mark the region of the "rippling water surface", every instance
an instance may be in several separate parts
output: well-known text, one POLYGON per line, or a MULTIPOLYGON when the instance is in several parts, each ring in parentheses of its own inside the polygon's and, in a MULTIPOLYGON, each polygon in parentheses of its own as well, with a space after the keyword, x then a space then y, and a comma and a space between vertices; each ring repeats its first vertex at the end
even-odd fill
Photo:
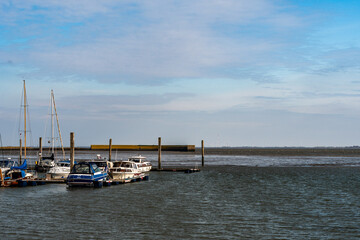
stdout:
MULTIPOLYGON (((309 158, 217 156, 208 156, 208 164, 201 172, 190 174, 166 172, 151 172, 149 181, 139 182, 96 189, 86 188, 68 189, 64 184, 56 184, 22 188, 0 188, 0 239, 311 239, 343 239, 358 238, 360 234, 360 168, 356 167, 358 160, 354 158, 309 158), (330 166, 312 167, 307 165, 327 163, 343 162, 345 166, 330 166), (218 164, 222 162, 239 163, 237 164, 218 164)), ((169 164, 182 165, 184 157, 188 157, 187 163, 196 164, 200 158, 184 154, 170 155, 164 157, 169 164)), ((156 153, 148 157, 156 161, 156 153)))

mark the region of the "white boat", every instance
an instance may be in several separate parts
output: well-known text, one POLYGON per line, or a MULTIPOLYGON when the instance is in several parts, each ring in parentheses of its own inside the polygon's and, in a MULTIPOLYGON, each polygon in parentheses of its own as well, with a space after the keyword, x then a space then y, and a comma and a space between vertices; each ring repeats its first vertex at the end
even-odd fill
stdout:
POLYGON ((137 166, 135 162, 129 161, 115 161, 117 162, 113 162, 113 166, 114 167, 110 168, 110 176, 115 180, 130 180, 132 179, 141 177, 143 174, 139 168, 137 166))
POLYGON ((128 161, 131 161, 135 163, 140 171, 143 172, 149 172, 151 170, 152 166, 152 164, 150 162, 146 161, 146 157, 139 155, 137 156, 133 156, 128 159, 128 161))
POLYGON ((51 179, 56 179, 54 180, 61 179, 66 179, 68 176, 70 172, 70 161, 68 160, 64 160, 66 161, 60 161, 56 163, 54 167, 50 168, 49 172, 47 173, 51 174, 51 179))

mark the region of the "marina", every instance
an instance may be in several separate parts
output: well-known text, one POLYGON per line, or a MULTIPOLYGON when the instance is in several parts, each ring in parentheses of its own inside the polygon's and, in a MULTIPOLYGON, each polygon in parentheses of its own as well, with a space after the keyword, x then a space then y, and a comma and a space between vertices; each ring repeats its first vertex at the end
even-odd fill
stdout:
MULTIPOLYGON (((66 161, 58 161, 53 165, 49 165, 46 172, 46 168, 39 168, 37 160, 34 167, 28 168, 26 158, 20 167, 15 161, 3 161, 0 175, 1 187, 21 187, 42 185, 56 183, 56 184, 63 183, 70 187, 92 187, 99 188, 106 186, 149 180, 149 171, 179 172, 190 173, 200 172, 199 168, 170 167, 164 168, 161 167, 161 138, 159 138, 158 151, 158 163, 157 168, 153 168, 151 162, 147 161, 145 156, 138 155, 129 157, 127 161, 110 161, 111 157, 111 140, 110 138, 108 149, 109 159, 103 158, 98 153, 96 159, 84 160, 75 161, 74 133, 70 133, 70 160, 66 161), (21 174, 13 175, 9 175, 9 172, 21 171, 21 174), (10 166, 10 169, 4 167, 10 166), (27 171, 29 169, 33 170, 27 171)), ((39 147, 39 154, 43 150, 39 147)), ((41 146, 41 137, 38 144, 41 146)), ((202 165, 204 157, 202 154, 202 165)))

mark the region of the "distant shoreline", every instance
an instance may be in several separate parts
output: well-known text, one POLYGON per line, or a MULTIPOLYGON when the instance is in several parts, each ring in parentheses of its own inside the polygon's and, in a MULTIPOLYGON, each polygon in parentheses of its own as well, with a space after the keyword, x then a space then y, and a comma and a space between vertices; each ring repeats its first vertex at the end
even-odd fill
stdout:
MULTIPOLYGON (((205 154, 216 155, 243 155, 247 156, 249 155, 272 156, 347 156, 351 157, 358 156, 360 157, 360 147, 230 147, 228 148, 205 148, 205 154)), ((201 149, 196 149, 196 152, 200 152, 201 149)))

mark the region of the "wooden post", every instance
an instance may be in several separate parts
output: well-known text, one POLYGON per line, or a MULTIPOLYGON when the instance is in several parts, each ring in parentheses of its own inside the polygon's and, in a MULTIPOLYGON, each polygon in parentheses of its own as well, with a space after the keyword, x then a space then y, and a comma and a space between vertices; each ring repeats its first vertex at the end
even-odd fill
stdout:
POLYGON ((42 137, 39 137, 39 160, 38 158, 39 162, 40 162, 42 158, 42 137))
POLYGON ((21 165, 22 161, 22 141, 20 138, 19 143, 19 152, 20 150, 19 157, 19 165, 21 165))
POLYGON ((109 142, 109 161, 111 161, 111 157, 112 147, 112 140, 110 137, 109 142))
POLYGON ((204 140, 201 141, 201 145, 202 159, 202 166, 204 166, 204 140))
POLYGON ((161 167, 161 137, 159 137, 158 140, 158 170, 159 170, 163 169, 161 167))
POLYGON ((73 150, 75 150, 74 143, 74 132, 70 132, 70 171, 71 171, 74 165, 74 155, 75 151, 73 150))
POLYGON ((1 182, 1 186, 4 186, 4 180, 1 168, 0 169, 0 174, 1 182))

